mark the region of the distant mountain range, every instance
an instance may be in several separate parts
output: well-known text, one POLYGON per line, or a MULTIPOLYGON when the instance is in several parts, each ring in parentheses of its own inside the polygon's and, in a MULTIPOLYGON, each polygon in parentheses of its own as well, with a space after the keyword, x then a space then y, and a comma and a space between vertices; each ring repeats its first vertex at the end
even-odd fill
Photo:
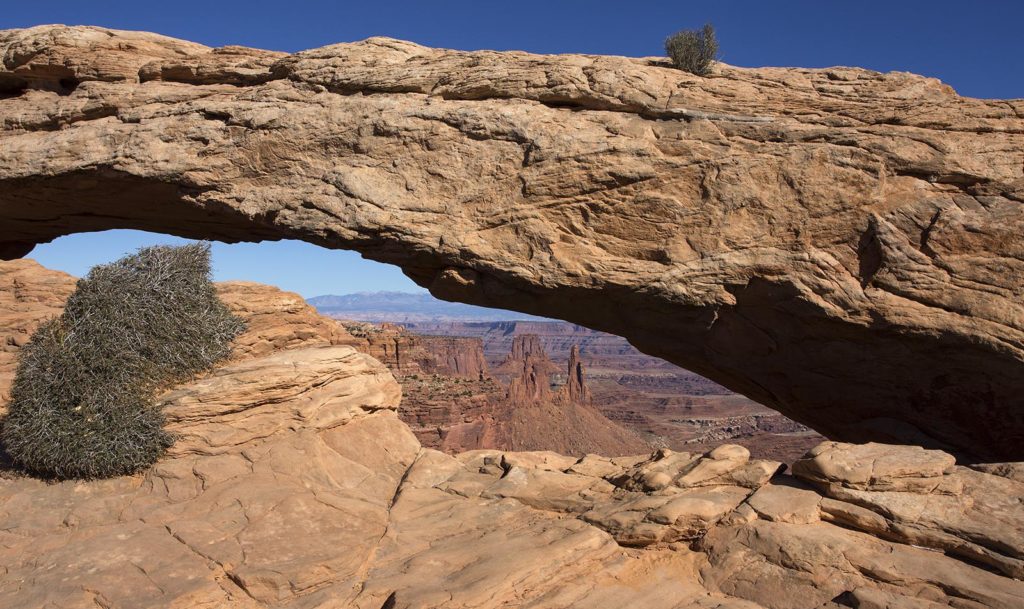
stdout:
POLYGON ((323 295, 308 299, 309 303, 322 313, 333 317, 368 322, 485 321, 543 321, 545 319, 521 313, 443 301, 435 298, 428 293, 418 293, 383 291, 379 292, 363 292, 340 295, 323 295))

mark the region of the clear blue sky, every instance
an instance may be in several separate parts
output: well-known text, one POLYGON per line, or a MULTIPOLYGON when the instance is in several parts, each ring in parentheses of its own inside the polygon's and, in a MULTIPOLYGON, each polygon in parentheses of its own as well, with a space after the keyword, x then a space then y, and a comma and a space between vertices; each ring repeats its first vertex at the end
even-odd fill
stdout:
MULTIPOLYGON (((863 0, 854 2, 763 0, 675 1, 523 0, 512 2, 422 0, 402 2, 382 0, 353 2, 249 1, 53 1, 8 3, 0 13, 0 29, 49 23, 90 24, 125 29, 150 30, 211 45, 239 44, 288 52, 383 34, 428 45, 462 49, 516 49, 544 53, 577 52, 641 56, 661 54, 662 39, 676 29, 696 27, 710 20, 717 27, 724 62, 742 66, 785 65, 814 67, 854 65, 882 71, 906 70, 940 78, 964 95, 1000 98, 1024 98, 1024 0, 908 0, 863 0)), ((214 262, 217 279, 240 278, 275 284, 307 296, 368 290, 415 290, 415 286, 396 269, 365 260, 349 252, 332 252, 294 242, 214 246, 214 262)), ((40 247, 31 255, 47 265, 80 275, 91 265, 113 259, 144 244, 179 240, 131 231, 112 231, 100 234, 69 236, 40 247)))

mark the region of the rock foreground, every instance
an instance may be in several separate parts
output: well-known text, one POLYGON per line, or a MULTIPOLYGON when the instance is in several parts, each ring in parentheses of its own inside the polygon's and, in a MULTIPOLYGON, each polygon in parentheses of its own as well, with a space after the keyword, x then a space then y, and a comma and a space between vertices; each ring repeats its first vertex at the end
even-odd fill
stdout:
POLYGON ((839 440, 897 440, 950 449, 963 459, 1024 460, 1024 146, 1024 101, 964 99, 935 79, 854 69, 741 69, 722 65, 708 79, 681 73, 655 59, 438 50, 379 37, 290 55, 237 47, 213 48, 151 34, 83 27, 45 26, 0 32, 0 256, 16 257, 60 235, 89 230, 133 228, 228 241, 295 238, 393 263, 438 297, 565 319, 627 337, 638 348, 693 370, 839 440))
MULTIPOLYGON (((298 295, 253 282, 233 281, 216 283, 218 295, 235 314, 247 319, 248 331, 234 342, 233 359, 257 357, 296 345, 313 346, 347 345, 374 358, 394 373, 404 389, 400 418, 410 426, 422 445, 451 453, 480 448, 499 448, 509 450, 550 450, 579 455, 591 452, 613 456, 646 452, 651 446, 631 430, 610 421, 585 401, 544 393, 538 401, 510 400, 506 387, 490 378, 478 340, 415 336, 387 323, 382 330, 369 333, 367 324, 344 324, 320 315, 298 295)), ((17 353, 41 322, 60 313, 75 285, 76 279, 65 273, 44 268, 32 260, 0 261, 0 414, 15 373, 17 353)), ((579 398, 589 392, 581 383, 573 388, 579 398)), ((523 362, 518 362, 520 375, 526 373, 523 362)), ((538 381, 546 387, 548 378, 538 381)))
POLYGON ((752 459, 744 447, 726 444, 704 455, 667 451, 629 457, 569 457, 550 452, 473 451, 452 456, 422 446, 396 414, 402 390, 384 365, 347 345, 353 339, 334 322, 310 314, 294 296, 250 283, 220 285, 220 296, 249 323, 229 361, 204 377, 172 389, 158 398, 178 439, 167 456, 145 474, 102 481, 46 483, 7 472, 0 479, 0 609, 269 607, 391 609, 457 608, 858 609, 1019 608, 1024 602, 1024 468, 1019 464, 986 464, 980 471, 957 465, 950 454, 909 446, 825 442, 795 464, 792 476, 780 474, 778 462, 752 459))

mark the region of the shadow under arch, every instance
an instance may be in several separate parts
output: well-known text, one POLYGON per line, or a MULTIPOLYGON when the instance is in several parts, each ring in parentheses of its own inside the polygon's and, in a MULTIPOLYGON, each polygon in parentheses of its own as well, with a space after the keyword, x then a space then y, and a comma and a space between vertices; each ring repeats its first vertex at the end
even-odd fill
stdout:
POLYGON ((420 239, 406 239, 400 219, 389 225, 360 224, 359 218, 343 218, 303 201, 268 209, 226 202, 224 193, 208 196, 212 189, 104 169, 0 181, 1 250, 8 258, 26 255, 30 245, 71 233, 126 228, 228 242, 297 239, 332 249, 352 249, 372 260, 397 265, 410 278, 438 298, 568 321, 626 338, 641 351, 670 361, 779 411, 833 439, 913 443, 950 450, 965 460, 1024 460, 1024 395, 1020 361, 1011 353, 999 352, 967 335, 917 332, 882 321, 858 325, 829 314, 785 277, 750 277, 746 282, 723 285, 733 301, 730 305, 679 302, 664 291, 606 280, 568 284, 508 264, 470 255, 453 247, 429 247, 420 239))

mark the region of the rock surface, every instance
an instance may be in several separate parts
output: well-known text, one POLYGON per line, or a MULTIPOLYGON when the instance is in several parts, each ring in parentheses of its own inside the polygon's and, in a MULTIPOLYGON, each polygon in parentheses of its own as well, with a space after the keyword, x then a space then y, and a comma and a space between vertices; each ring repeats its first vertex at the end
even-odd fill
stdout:
POLYGON ((634 606, 656 609, 935 609, 939 607, 1017 609, 1024 601, 1020 559, 1024 553, 1024 484, 1013 477, 1021 464, 985 465, 989 473, 954 465, 951 455, 912 447, 824 442, 794 467, 798 480, 777 473, 779 463, 752 459, 744 447, 727 444, 703 455, 662 450, 632 457, 566 456, 551 452, 472 451, 453 456, 422 447, 396 414, 402 390, 384 365, 342 343, 350 338, 302 308, 297 296, 249 284, 219 286, 230 306, 250 323, 232 359, 205 376, 168 391, 159 398, 178 442, 145 474, 102 481, 47 483, 0 470, 0 608, 299 608, 352 607, 361 609, 492 608, 512 607, 594 609, 634 606))
POLYGON ((354 337, 337 321, 321 316, 297 294, 280 290, 271 286, 251 282, 232 281, 216 283, 218 296, 233 313, 246 321, 246 330, 234 342, 232 358, 236 360, 259 357, 273 352, 298 346, 361 346, 361 341, 354 337))
POLYGON ((294 597, 328 586, 339 599, 353 596, 359 583, 360 565, 386 530, 388 508, 400 475, 416 457, 420 445, 394 414, 401 391, 385 367, 350 347, 316 347, 296 349, 225 366, 212 375, 166 394, 162 399, 172 430, 179 438, 167 456, 145 475, 101 482, 48 484, 25 478, 0 480, 0 564, 4 565, 0 596, 1 607, 261 607, 294 601, 294 597))
POLYGON ((794 464, 795 475, 820 489, 828 498, 821 502, 822 518, 884 538, 934 549, 984 565, 1018 579, 1024 579, 1024 531, 1019 520, 1024 513, 1024 482, 956 466, 952 457, 939 451, 926 451, 918 447, 875 445, 854 445, 826 442, 808 453, 806 458, 794 464))
POLYGON ((9 399, 8 393, 17 367, 17 353, 27 343, 38 326, 45 321, 61 314, 67 299, 74 290, 77 279, 68 274, 48 269, 31 260, 25 259, 5 262, 0 262, 0 413, 9 399))
POLYGON ((1024 460, 1024 250, 1024 101, 964 99, 935 79, 857 69, 743 69, 722 65, 707 79, 682 73, 656 59, 437 50, 382 37, 286 55, 236 47, 218 49, 150 34, 82 27, 45 26, 0 32, 0 253, 23 256, 33 245, 76 231, 126 227, 228 241, 297 238, 395 264, 438 297, 565 319, 628 337, 637 347, 707 376, 835 439, 909 442, 995 461, 1024 460))

